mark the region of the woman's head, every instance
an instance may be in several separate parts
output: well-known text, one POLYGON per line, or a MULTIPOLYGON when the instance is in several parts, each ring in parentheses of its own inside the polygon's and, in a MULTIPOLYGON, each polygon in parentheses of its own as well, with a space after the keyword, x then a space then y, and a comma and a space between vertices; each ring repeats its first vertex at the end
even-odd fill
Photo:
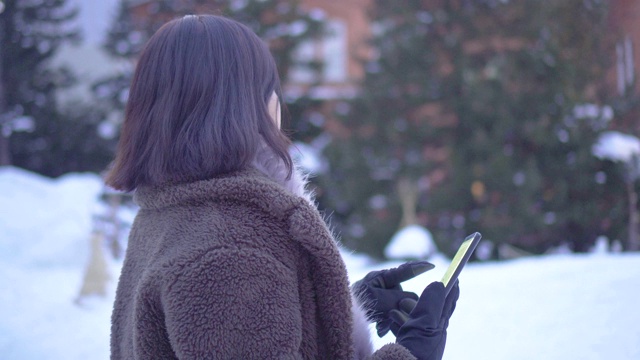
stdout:
POLYGON ((117 189, 130 191, 142 185, 152 185, 200 180, 241 169, 249 165, 264 142, 285 163, 290 175, 293 163, 288 153, 289 140, 282 133, 269 114, 269 102, 274 93, 280 96, 280 85, 275 62, 266 45, 247 27, 230 19, 209 15, 198 15, 174 20, 161 27, 149 40, 139 59, 132 83, 115 161, 107 177, 107 184, 117 189))

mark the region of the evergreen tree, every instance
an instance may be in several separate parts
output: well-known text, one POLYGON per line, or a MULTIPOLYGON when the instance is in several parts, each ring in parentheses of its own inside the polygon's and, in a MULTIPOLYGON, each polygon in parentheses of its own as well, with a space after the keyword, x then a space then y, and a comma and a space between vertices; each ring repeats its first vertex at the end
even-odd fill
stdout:
POLYGON ((620 210, 613 200, 621 180, 611 169, 595 160, 589 152, 598 132, 606 127, 612 114, 600 89, 609 60, 606 37, 606 3, 598 0, 567 0, 548 2, 530 0, 508 1, 477 0, 375 2, 372 18, 375 24, 372 44, 378 56, 366 64, 367 73, 360 96, 352 102, 344 120, 349 136, 332 144, 326 153, 332 162, 331 181, 338 186, 332 197, 346 245, 380 256, 384 245, 399 226, 402 213, 404 224, 412 221, 426 225, 434 232, 442 250, 450 253, 467 232, 480 231, 488 241, 516 245, 532 252, 541 252, 566 240, 577 251, 586 250, 599 234, 615 235, 620 210), (401 193, 418 194, 417 214, 410 214, 411 206, 400 207, 410 198, 401 193))
POLYGON ((46 0, 38 1, 16 0, 3 0, 0 12, 0 125, 2 132, 0 139, 0 157, 2 164, 14 164, 49 175, 59 174, 64 161, 64 155, 58 152, 54 143, 63 142, 65 137, 74 137, 73 131, 77 128, 63 125, 67 119, 58 112, 55 95, 56 89, 70 85, 75 81, 72 72, 65 68, 53 68, 49 61, 63 43, 79 40, 79 33, 68 24, 76 15, 77 11, 68 5, 66 0, 46 0), (53 169, 48 172, 45 168, 53 169))

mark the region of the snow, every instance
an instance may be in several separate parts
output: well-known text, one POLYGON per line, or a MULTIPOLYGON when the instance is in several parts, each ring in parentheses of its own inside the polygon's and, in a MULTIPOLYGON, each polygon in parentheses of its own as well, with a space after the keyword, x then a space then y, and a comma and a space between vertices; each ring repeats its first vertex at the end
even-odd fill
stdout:
POLYGON ((313 175, 317 175, 326 171, 326 164, 321 154, 322 149, 302 142, 295 142, 290 149, 290 153, 296 164, 306 173, 313 175))
POLYGON ((66 66, 72 70, 78 81, 75 85, 67 89, 57 91, 57 96, 61 104, 72 103, 77 100, 90 101, 92 92, 91 86, 97 81, 127 70, 131 66, 128 62, 110 57, 102 47, 109 27, 116 14, 118 0, 71 0, 70 5, 77 7, 79 11, 73 23, 81 32, 83 40, 81 44, 65 44, 57 51, 52 60, 52 66, 66 66))
MULTIPOLYGON (((526 258, 504 262, 470 263, 461 274, 461 295, 450 323, 444 359, 490 359, 494 360, 531 359, 559 360, 570 359, 608 359, 625 360, 640 359, 640 313, 636 304, 640 294, 640 253, 609 253, 600 248, 596 253, 583 255, 565 254, 526 258)), ((56 359, 108 359, 110 316, 117 276, 122 262, 109 260, 109 267, 112 277, 108 296, 86 299, 81 306, 75 304, 88 254, 92 212, 97 208, 97 196, 102 189, 99 177, 91 174, 72 174, 53 180, 18 169, 0 168, 0 285, 3 291, 0 297, 0 351, 3 360, 56 359)), ((401 262, 376 263, 364 256, 344 251, 343 255, 352 280, 356 281, 372 270, 399 266, 401 262)), ((404 288, 419 294, 427 284, 440 279, 449 262, 439 255, 430 258, 437 268, 404 283, 404 288)), ((394 341, 391 334, 381 340, 374 335, 375 347, 394 341)))
POLYGON ((608 131, 601 134, 592 149, 593 154, 598 158, 629 163, 634 156, 640 155, 640 139, 634 136, 615 131, 608 131))
POLYGON ((0 255, 2 261, 28 265, 55 266, 68 264, 82 265, 86 254, 84 246, 88 232, 91 227, 91 215, 98 196, 103 187, 101 178, 93 174, 68 174, 56 180, 52 180, 14 167, 0 167, 0 214, 0 255))
POLYGON ((583 119, 588 118, 596 119, 597 118, 602 118, 606 123, 613 119, 614 114, 613 109, 609 106, 600 106, 596 104, 585 103, 574 106, 573 113, 574 117, 583 119))
POLYGON ((74 21, 81 30, 84 42, 96 45, 101 45, 105 39, 106 34, 111 22, 116 15, 116 8, 119 0, 102 0, 98 1, 92 0, 72 0, 68 2, 78 8, 79 12, 77 17, 74 21))
POLYGON ((427 258, 430 256, 437 250, 431 233, 424 227, 417 225, 409 225, 399 230, 391 239, 384 251, 385 256, 390 259, 414 259, 427 258))

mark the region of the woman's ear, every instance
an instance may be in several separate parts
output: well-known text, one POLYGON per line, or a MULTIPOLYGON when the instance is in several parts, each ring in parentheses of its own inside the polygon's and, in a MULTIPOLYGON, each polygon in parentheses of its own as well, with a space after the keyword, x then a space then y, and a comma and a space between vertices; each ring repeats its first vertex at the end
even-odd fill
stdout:
POLYGON ((279 129, 280 127, 281 129, 281 110, 280 106, 279 99, 275 92, 273 92, 268 104, 268 111, 270 116, 273 120, 279 129))

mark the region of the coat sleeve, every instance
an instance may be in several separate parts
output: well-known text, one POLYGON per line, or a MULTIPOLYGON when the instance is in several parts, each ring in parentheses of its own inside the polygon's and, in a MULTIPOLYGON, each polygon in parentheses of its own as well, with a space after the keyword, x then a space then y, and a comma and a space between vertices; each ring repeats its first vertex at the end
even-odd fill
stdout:
POLYGON ((300 358, 299 350, 302 336, 300 307, 297 284, 294 272, 279 261, 263 252, 244 250, 220 250, 210 251, 198 257, 172 267, 173 275, 162 291, 162 302, 166 327, 171 345, 178 359, 285 358, 300 358))
POLYGON ((384 346, 371 354, 371 334, 369 331, 369 327, 365 312, 357 297, 352 296, 353 332, 352 339, 354 343, 355 358, 359 360, 415 360, 416 358, 406 348, 401 345, 392 343, 384 346))
POLYGON ((373 353, 369 360, 416 360, 416 358, 404 347, 401 345, 392 343, 384 346, 373 353))

